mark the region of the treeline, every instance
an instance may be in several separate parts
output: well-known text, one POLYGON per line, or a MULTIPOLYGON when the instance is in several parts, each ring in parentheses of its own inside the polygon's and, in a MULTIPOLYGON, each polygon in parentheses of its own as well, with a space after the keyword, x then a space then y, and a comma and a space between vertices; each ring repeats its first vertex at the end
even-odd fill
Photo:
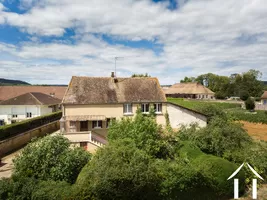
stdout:
POLYGON ((261 78, 262 74, 260 71, 251 69, 247 72, 240 74, 233 74, 230 76, 222 76, 211 73, 205 74, 203 74, 197 77, 186 77, 182 80, 180 81, 181 83, 190 82, 197 82, 203 84, 203 86, 206 81, 206 86, 214 92, 215 92, 215 97, 218 99, 224 99, 228 97, 235 96, 240 97, 246 99, 250 96, 253 97, 260 97, 263 93, 264 89, 267 89, 263 82, 263 81, 258 80, 261 78))
POLYGON ((31 85, 28 83, 23 81, 17 80, 13 80, 0 78, 0 86, 4 86, 19 85, 31 85))

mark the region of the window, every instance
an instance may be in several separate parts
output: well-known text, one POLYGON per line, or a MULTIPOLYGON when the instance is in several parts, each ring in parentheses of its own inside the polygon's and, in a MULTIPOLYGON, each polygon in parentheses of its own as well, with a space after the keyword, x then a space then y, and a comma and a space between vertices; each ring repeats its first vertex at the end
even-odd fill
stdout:
POLYGON ((132 114, 132 104, 124 104, 123 111, 124 114, 132 114))
POLYGON ((160 103, 156 103, 155 105, 154 103, 154 108, 156 113, 162 113, 162 104, 160 103))
POLYGON ((117 119, 115 118, 107 118, 106 124, 106 128, 109 128, 113 121, 117 119))
POLYGON ((263 104, 267 104, 267 100, 264 100, 263 104))
POLYGON ((208 95, 206 95, 206 98, 208 98, 208 95))
POLYGON ((31 118, 32 117, 32 113, 31 112, 27 112, 26 115, 27 118, 31 118))
POLYGON ((71 132, 76 132, 76 121, 70 121, 70 125, 69 130, 71 132))
POLYGON ((17 114, 13 114, 12 116, 13 118, 17 118, 17 114))
POLYGON ((3 126, 4 124, 4 120, 0 120, 0 126, 3 126))
POLYGON ((141 109, 143 113, 148 113, 149 111, 149 104, 147 103, 145 103, 141 105, 141 109))
POLYGON ((93 121, 93 128, 102 128, 102 121, 93 121))

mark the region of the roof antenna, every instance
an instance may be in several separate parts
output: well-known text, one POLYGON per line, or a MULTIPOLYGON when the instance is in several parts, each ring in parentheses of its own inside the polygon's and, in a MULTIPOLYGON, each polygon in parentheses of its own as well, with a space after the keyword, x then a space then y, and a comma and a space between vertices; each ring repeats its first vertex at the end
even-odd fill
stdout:
POLYGON ((116 74, 116 61, 119 59, 123 59, 125 57, 114 57, 115 65, 115 77, 117 77, 116 74))

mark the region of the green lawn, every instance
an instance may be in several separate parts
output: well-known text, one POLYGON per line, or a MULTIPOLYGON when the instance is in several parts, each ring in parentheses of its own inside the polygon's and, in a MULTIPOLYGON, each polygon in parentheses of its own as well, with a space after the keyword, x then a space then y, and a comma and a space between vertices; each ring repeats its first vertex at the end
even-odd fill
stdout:
POLYGON ((258 123, 262 123, 267 124, 267 112, 265 111, 257 110, 257 111, 253 113, 243 109, 237 108, 234 109, 230 109, 226 111, 228 115, 232 117, 235 121, 236 120, 240 121, 239 120, 251 122, 258 123))
POLYGON ((222 109, 222 110, 234 108, 240 108, 241 106, 240 104, 236 103, 228 103, 222 102, 224 103, 218 102, 211 102, 196 100, 190 100, 178 98, 167 98, 168 102, 171 102, 184 107, 198 111, 199 111, 199 108, 204 105, 213 105, 217 107, 222 109))
POLYGON ((240 107, 241 105, 237 103, 230 103, 222 102, 224 103, 218 102, 210 102, 204 101, 190 100, 178 98, 167 98, 168 102, 171 102, 193 110, 200 111, 202 110, 200 108, 204 105, 213 105, 220 109, 225 111, 229 117, 233 118, 235 120, 239 121, 239 120, 257 123, 262 123, 267 124, 267 112, 265 111, 257 111, 254 113, 252 113, 240 107))

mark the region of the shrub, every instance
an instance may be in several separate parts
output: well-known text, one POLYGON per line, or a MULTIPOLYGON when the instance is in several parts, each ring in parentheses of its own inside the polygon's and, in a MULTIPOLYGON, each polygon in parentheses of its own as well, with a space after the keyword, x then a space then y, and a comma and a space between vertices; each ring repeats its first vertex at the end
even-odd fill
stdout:
POLYGON ((249 92, 245 90, 242 90, 240 93, 240 99, 244 101, 246 101, 249 97, 249 92))
POLYGON ((133 141, 129 139, 124 139, 113 143, 103 149, 100 149, 93 158, 84 168, 79 175, 75 186, 79 199, 99 199, 103 200, 108 199, 160 199, 158 191, 159 189, 159 179, 156 174, 156 170, 152 163, 153 161, 146 152, 137 148, 133 141))
POLYGON ((31 200, 53 200, 70 199, 74 199, 73 195, 72 197, 73 192, 72 187, 69 183, 64 182, 46 181, 41 181, 36 187, 31 196, 31 200))
POLYGON ((216 117, 210 121, 207 127, 201 129, 197 129, 196 125, 191 125, 191 128, 182 127, 179 132, 178 137, 182 140, 189 140, 201 149, 205 153, 211 154, 222 157, 225 153, 230 152, 244 148, 248 145, 252 143, 252 141, 250 137, 247 133, 242 127, 242 125, 229 120, 225 121, 226 120, 216 117))
POLYGON ((245 101, 245 105, 247 110, 254 110, 255 106, 255 102, 251 97, 249 98, 245 101))
POLYGON ((124 118, 119 121, 115 121, 109 129, 108 134, 108 140, 110 143, 115 142, 122 139, 131 139, 139 149, 146 151, 150 155, 158 157, 164 157, 168 156, 165 150, 167 148, 164 141, 162 136, 163 128, 157 124, 156 119, 152 116, 145 116, 141 113, 138 112, 134 118, 124 118))
POLYGON ((27 120, 22 121, 17 123, 3 126, 0 127, 0 140, 8 138, 19 134, 25 132, 43 125, 60 119, 62 115, 62 112, 57 112, 48 115, 37 117, 27 120))
POLYGON ((33 177, 42 180, 67 181, 65 182, 73 183, 76 179, 80 171, 83 167, 90 159, 90 154, 81 148, 70 148, 70 142, 66 138, 62 136, 57 135, 55 136, 48 136, 44 137, 32 142, 25 147, 22 151, 20 155, 14 159, 14 168, 13 178, 20 177, 33 177))
POLYGON ((0 199, 10 200, 17 199, 30 200, 32 192, 34 191, 38 182, 39 181, 33 178, 21 177, 19 178, 14 179, 16 180, 6 179, 0 180, 0 199))
MULTIPOLYGON (((198 172, 203 176, 203 180, 212 192, 208 195, 209 199, 213 194, 214 198, 212 199, 217 199, 214 197, 223 196, 231 196, 233 193, 233 181, 227 181, 227 179, 238 167, 238 166, 222 158, 211 155, 205 154, 195 147, 186 142, 179 152, 181 156, 189 160, 198 172)), ((235 177, 239 178, 240 184, 240 190, 243 192, 245 188, 245 174, 243 170, 235 177)))

